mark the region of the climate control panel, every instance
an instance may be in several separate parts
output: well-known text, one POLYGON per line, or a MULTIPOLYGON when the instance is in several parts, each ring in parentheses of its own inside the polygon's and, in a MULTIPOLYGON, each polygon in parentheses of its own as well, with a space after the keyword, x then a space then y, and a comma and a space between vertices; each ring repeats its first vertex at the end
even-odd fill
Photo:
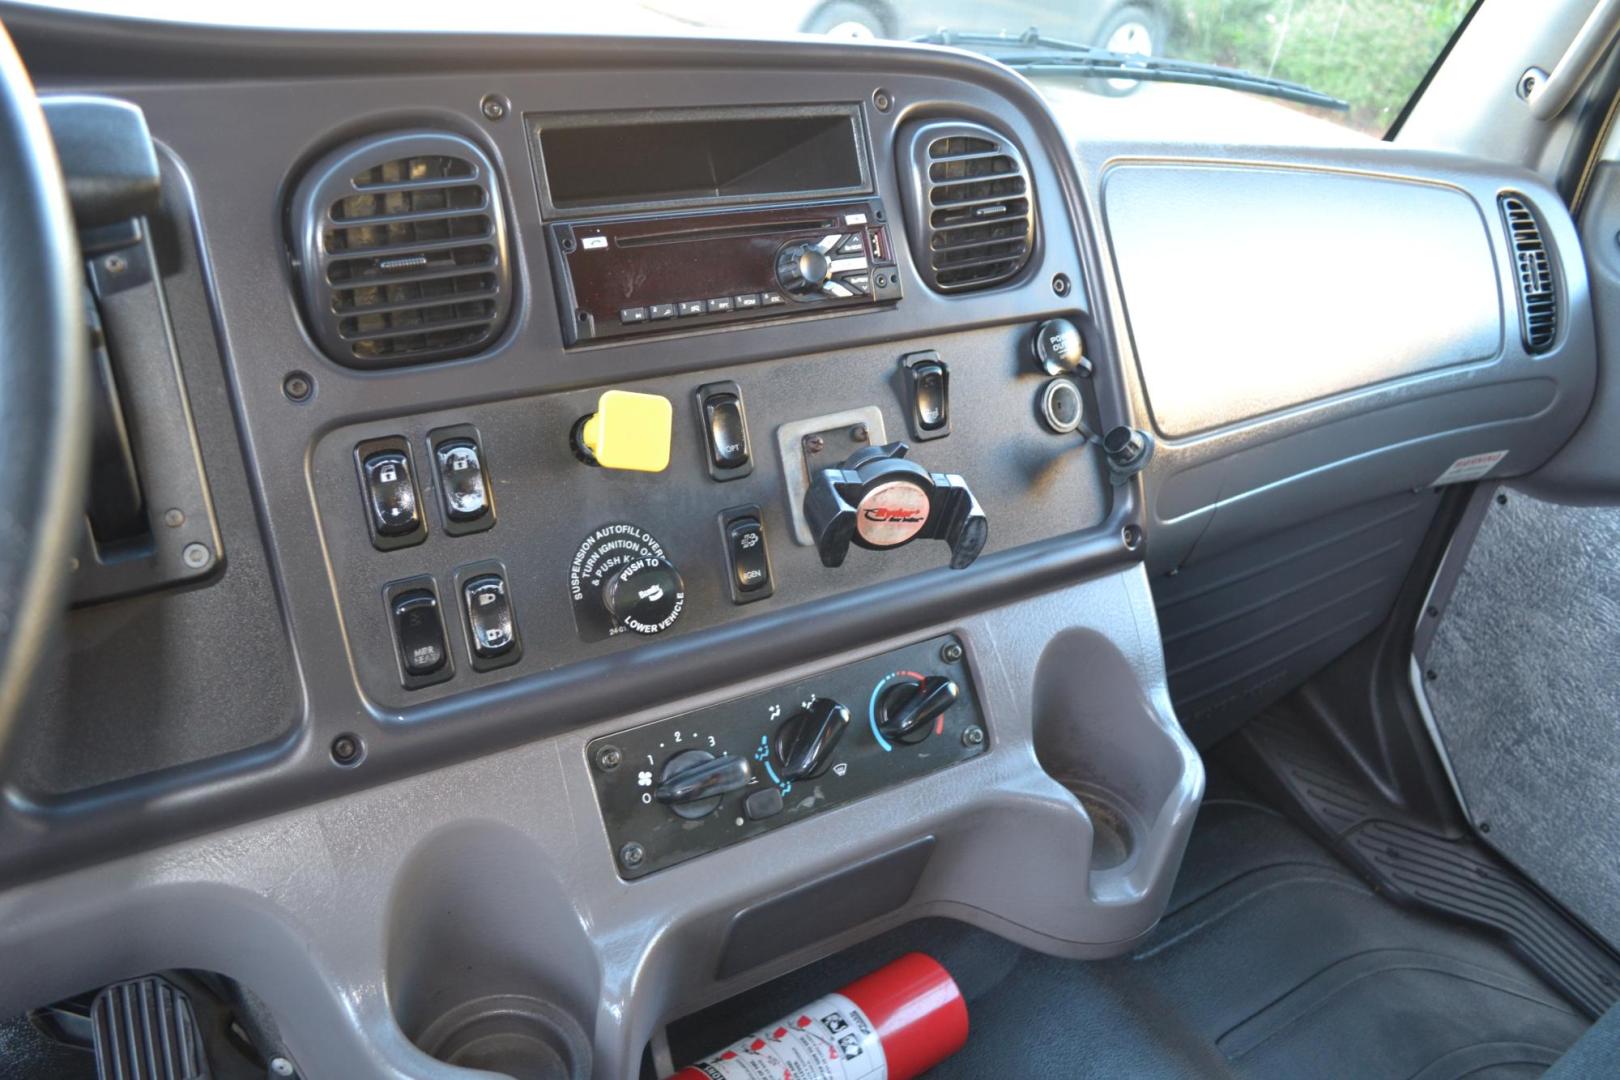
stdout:
POLYGON ((989 738, 958 638, 947 635, 742 699, 594 739, 586 750, 616 867, 623 878, 634 879, 983 754, 989 738))

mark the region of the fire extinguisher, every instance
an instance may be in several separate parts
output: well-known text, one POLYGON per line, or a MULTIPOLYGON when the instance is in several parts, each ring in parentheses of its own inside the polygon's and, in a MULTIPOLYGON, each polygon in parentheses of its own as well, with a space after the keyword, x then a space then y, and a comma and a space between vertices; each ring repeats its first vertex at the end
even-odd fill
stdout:
POLYGON ((968 1017, 964 997, 946 969, 926 954, 911 953, 674 1074, 669 1080, 911 1080, 963 1047, 968 1034, 968 1017))

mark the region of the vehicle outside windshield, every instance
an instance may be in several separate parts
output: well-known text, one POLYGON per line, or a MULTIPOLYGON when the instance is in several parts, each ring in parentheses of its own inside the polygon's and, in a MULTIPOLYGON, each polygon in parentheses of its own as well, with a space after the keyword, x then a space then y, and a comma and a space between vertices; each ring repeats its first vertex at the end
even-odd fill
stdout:
POLYGON ((932 38, 996 56, 1048 86, 1075 87, 1101 98, 1136 99, 1127 115, 1151 122, 1157 112, 1177 116, 1184 126, 1197 124, 1201 113, 1235 108, 1261 120, 1250 128, 1264 135, 1268 118, 1295 131, 1300 110, 1377 137, 1387 132, 1469 11, 1474 0, 596 0, 581 4, 527 0, 486 0, 478 5, 446 4, 439 0, 391 0, 385 25, 376 24, 366 5, 340 5, 321 0, 284 0, 272 6, 256 0, 46 0, 54 6, 186 21, 354 29, 600 33, 780 35, 802 33, 863 40, 932 38), (1167 64, 1183 61, 1249 73, 1260 78, 1240 89, 1269 96, 1265 108, 1228 101, 1234 83, 1211 92, 1207 76, 1185 71, 1160 72, 1151 83, 1075 61, 1075 45, 1167 64), (1340 103, 1335 107, 1264 89, 1259 82, 1281 80, 1340 103))

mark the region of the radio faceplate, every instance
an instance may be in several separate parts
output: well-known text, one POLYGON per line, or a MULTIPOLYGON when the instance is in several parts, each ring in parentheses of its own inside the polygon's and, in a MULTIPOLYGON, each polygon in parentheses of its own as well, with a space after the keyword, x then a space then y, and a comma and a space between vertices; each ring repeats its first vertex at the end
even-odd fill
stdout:
POLYGON ((897 301, 902 295, 887 218, 879 199, 859 200, 756 209, 630 217, 553 224, 549 236, 557 266, 564 332, 569 344, 897 301))

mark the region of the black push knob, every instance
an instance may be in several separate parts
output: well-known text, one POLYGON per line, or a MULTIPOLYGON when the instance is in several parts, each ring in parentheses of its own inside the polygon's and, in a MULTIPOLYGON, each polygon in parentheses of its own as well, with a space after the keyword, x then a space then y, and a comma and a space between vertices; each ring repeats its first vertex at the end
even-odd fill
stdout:
POLYGON ((811 243, 789 244, 780 251, 777 262, 777 275, 779 283, 785 291, 801 295, 819 292, 827 280, 831 266, 828 256, 811 243))
POLYGON ((795 781, 819 777, 831 766, 833 753, 848 727, 852 715, 848 708, 830 699, 818 699, 807 708, 789 717, 776 731, 775 748, 781 779, 795 781))
POLYGON ((946 676, 929 676, 921 682, 908 679, 895 683, 881 695, 878 705, 878 731, 890 742, 910 745, 921 742, 928 737, 934 724, 960 697, 960 686, 946 676))
POLYGON ((684 582, 675 567, 665 559, 639 558, 624 566, 604 584, 602 594, 603 603, 615 623, 635 632, 650 635, 668 629, 678 618, 684 605, 684 582))
POLYGON ((1048 375, 1091 374, 1091 364, 1084 354, 1081 334, 1071 321, 1061 318, 1045 320, 1037 327, 1030 342, 1031 351, 1036 364, 1048 375))
POLYGON ((664 766, 659 783, 653 791, 654 798, 682 818, 693 820, 705 817, 719 807, 724 794, 744 788, 752 777, 749 760, 724 754, 718 757, 704 750, 687 750, 675 755, 664 766))

